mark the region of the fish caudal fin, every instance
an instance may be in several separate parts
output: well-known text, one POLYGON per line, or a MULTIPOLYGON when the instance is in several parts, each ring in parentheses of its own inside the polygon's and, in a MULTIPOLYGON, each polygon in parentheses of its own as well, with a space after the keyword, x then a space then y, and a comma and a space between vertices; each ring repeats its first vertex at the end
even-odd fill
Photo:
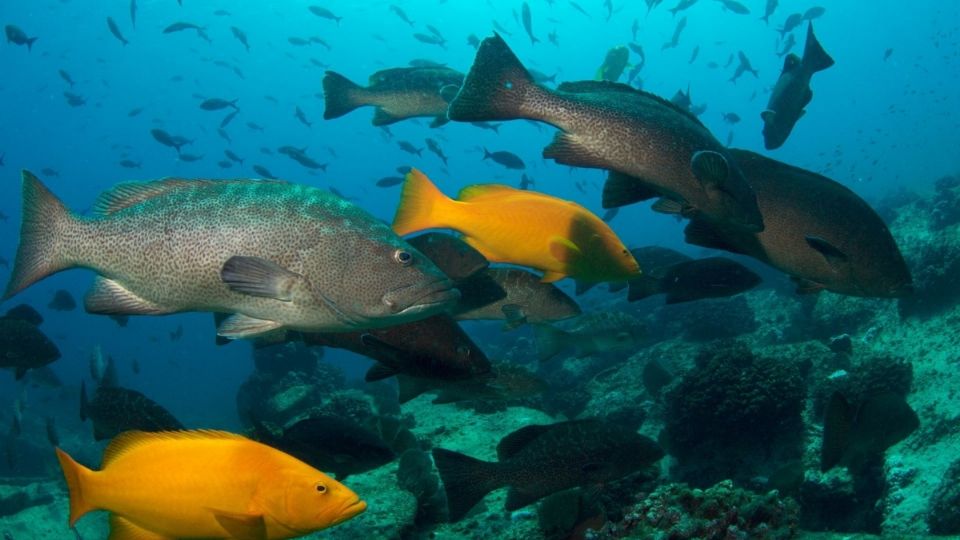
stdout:
POLYGON ((358 94, 365 89, 345 77, 333 71, 327 71, 323 81, 324 98, 325 102, 324 119, 331 119, 343 116, 357 108, 364 105, 358 98, 358 94))
POLYGON ((70 267, 73 264, 62 256, 62 241, 67 230, 73 226, 76 221, 60 200, 34 175, 25 169, 22 173, 22 188, 23 204, 20 242, 10 280, 3 297, 4 300, 45 277, 70 267))
POLYGON ((544 324, 538 324, 533 326, 539 362, 547 361, 555 356, 566 347, 565 332, 552 326, 544 324))
POLYGON ((68 454, 56 447, 56 453, 68 487, 70 506, 69 526, 73 527, 77 520, 87 513, 97 508, 89 502, 89 494, 84 489, 87 480, 94 472, 73 460, 68 454))
POLYGON ((447 497, 450 522, 455 522, 461 519, 479 502, 491 491, 505 485, 500 473, 501 469, 499 464, 482 461, 457 452, 440 448, 435 448, 432 453, 438 471, 444 486, 447 497))
POLYGON ((811 22, 808 27, 804 52, 802 62, 807 67, 813 72, 824 70, 834 65, 835 61, 823 48, 814 34, 813 27, 811 22))
POLYGON ((392 226, 395 232, 400 236, 423 230, 447 226, 445 219, 450 212, 443 207, 453 202, 446 196, 431 182, 429 178, 417 169, 412 169, 406 176, 402 189, 400 201, 392 226))
POLYGON ((520 110, 530 91, 537 88, 533 78, 500 36, 496 34, 481 43, 473 65, 457 95, 450 104, 447 113, 448 119, 466 122, 515 119, 528 117, 520 110))

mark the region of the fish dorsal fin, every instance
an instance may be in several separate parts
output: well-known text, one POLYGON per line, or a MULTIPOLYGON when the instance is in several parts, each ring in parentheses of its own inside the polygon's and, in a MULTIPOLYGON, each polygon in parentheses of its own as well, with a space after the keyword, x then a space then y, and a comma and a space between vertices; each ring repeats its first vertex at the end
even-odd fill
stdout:
POLYGON ((147 432, 133 430, 125 432, 119 435, 112 440, 104 452, 102 465, 103 469, 124 455, 141 447, 159 441, 184 440, 211 440, 215 439, 232 440, 248 440, 240 435, 228 432, 215 430, 195 430, 147 432))
POLYGON ((115 514, 111 514, 109 522, 110 524, 110 532, 108 540, 175 540, 174 538, 153 532, 138 526, 122 516, 115 514))
POLYGON ((462 202, 476 202, 481 200, 515 194, 522 191, 506 185, 500 184, 478 184, 465 187, 459 193, 457 199, 462 202))
POLYGON ((101 215, 109 215, 154 198, 164 195, 181 188, 194 186, 201 183, 213 183, 208 180, 191 180, 175 178, 166 179, 148 182, 132 182, 122 183, 101 194, 94 206, 94 211, 101 215))
POLYGON ((510 459, 525 448, 533 441, 551 429, 554 426, 546 425, 530 425, 513 432, 504 437, 497 446, 497 452, 498 460, 502 462, 510 459))

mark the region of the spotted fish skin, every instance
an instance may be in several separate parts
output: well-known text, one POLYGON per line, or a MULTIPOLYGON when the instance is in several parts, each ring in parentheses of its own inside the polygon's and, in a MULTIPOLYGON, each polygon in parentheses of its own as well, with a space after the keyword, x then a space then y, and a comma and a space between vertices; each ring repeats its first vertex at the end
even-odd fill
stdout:
POLYGON ((443 310, 459 296, 449 280, 426 258, 394 234, 390 228, 352 204, 324 190, 275 181, 166 179, 152 182, 122 184, 102 195, 91 218, 71 214, 33 174, 24 171, 24 220, 17 260, 5 297, 9 297, 47 275, 73 267, 90 268, 100 275, 85 301, 87 312, 109 314, 162 314, 186 311, 211 311, 237 314, 220 333, 229 337, 244 337, 279 329, 342 331, 389 325, 422 318, 443 310))

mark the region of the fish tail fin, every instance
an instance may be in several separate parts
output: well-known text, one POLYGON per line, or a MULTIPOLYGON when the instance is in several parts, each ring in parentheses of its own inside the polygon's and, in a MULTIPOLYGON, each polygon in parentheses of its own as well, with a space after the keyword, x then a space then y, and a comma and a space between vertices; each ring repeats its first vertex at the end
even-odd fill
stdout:
POLYGON ((324 119, 331 119, 343 116, 364 104, 359 101, 357 94, 365 89, 361 86, 351 81, 338 73, 331 71, 327 71, 323 81, 324 98, 325 104, 324 119))
POLYGON ((538 355, 539 362, 547 361, 555 356, 566 347, 566 332, 547 324, 538 324, 534 326, 534 334, 538 355))
POLYGON ((454 522, 458 521, 466 515, 470 509, 483 499, 489 492, 505 485, 501 472, 501 466, 497 463, 486 462, 457 452, 436 447, 432 452, 434 461, 444 486, 448 501, 449 521, 454 522))
POLYGON ((26 43, 28 48, 28 52, 32 52, 32 47, 33 43, 37 41, 38 37, 35 37, 31 38, 27 38, 26 43))
POLYGON ((72 528, 77 520, 88 512, 95 510, 96 506, 89 502, 89 493, 84 493, 87 481, 94 472, 78 463, 60 448, 55 448, 57 457, 60 464, 68 487, 70 506, 69 524, 72 528))
POLYGON ((34 175, 25 169, 22 173, 22 187, 23 203, 20 242, 10 280, 2 299, 6 300, 40 279, 72 266, 71 262, 62 253, 65 233, 75 227, 77 221, 61 201, 34 175))
POLYGON ((443 207, 452 201, 437 188, 426 175, 416 169, 412 169, 406 176, 402 189, 400 201, 392 226, 395 232, 401 236, 417 231, 444 226, 447 220, 445 218, 448 213, 443 207))
POLYGON ((513 52, 497 33, 493 37, 483 40, 479 48, 473 65, 460 90, 449 106, 447 115, 452 121, 477 121, 506 120, 531 117, 522 107, 529 95, 539 89, 533 78, 513 52))
POLYGON ((824 50, 814 34, 812 21, 808 26, 806 41, 802 62, 810 68, 811 72, 815 72, 823 70, 833 66, 835 62, 831 56, 824 50))

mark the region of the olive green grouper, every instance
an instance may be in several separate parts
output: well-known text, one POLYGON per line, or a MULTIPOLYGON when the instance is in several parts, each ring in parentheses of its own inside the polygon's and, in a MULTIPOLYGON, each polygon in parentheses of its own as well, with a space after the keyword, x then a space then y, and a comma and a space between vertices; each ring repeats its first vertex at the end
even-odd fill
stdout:
POLYGON ((233 313, 217 330, 220 335, 236 339, 279 329, 314 331, 346 331, 387 326, 427 317, 447 309, 459 298, 459 292, 433 263, 362 209, 324 190, 277 181, 168 179, 119 185, 101 195, 90 218, 71 213, 34 175, 24 170, 22 239, 4 300, 50 274, 76 267, 89 268, 100 274, 84 302, 89 313, 156 315, 188 311, 207 311, 233 313))

